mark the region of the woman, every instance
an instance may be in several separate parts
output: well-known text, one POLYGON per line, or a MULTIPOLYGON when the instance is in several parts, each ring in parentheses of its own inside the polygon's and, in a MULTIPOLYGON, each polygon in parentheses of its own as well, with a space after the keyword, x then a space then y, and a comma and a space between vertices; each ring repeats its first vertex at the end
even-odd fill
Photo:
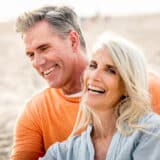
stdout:
POLYGON ((81 107, 73 132, 70 138, 64 142, 57 143, 50 147, 44 157, 39 159, 46 160, 141 160, 143 159, 148 160, 159 160, 160 134, 160 116, 157 115, 151 112, 150 99, 148 92, 147 71, 146 63, 142 54, 137 48, 127 41, 119 37, 104 33, 100 38, 95 45, 90 63, 85 71, 83 79, 84 93, 82 98, 81 107), (77 134, 85 128, 88 128, 81 135, 77 134))

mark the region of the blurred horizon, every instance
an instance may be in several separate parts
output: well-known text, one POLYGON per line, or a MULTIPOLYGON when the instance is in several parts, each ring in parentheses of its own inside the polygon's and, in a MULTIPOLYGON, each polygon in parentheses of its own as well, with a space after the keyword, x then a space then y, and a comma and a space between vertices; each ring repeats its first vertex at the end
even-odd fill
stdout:
POLYGON ((31 0, 23 1, 19 0, 15 0, 9 1, 10 0, 5 0, 0 6, 0 22, 10 21, 11 20, 15 20, 17 16, 25 11, 27 11, 45 5, 68 5, 72 7, 77 13, 80 17, 89 17, 93 16, 97 14, 107 16, 127 16, 132 15, 151 14, 155 14, 160 13, 160 7, 159 0, 100 0, 102 1, 96 0, 92 1, 88 0, 89 1, 81 0, 54 0, 54 3, 53 0, 37 0, 35 1, 31 0))

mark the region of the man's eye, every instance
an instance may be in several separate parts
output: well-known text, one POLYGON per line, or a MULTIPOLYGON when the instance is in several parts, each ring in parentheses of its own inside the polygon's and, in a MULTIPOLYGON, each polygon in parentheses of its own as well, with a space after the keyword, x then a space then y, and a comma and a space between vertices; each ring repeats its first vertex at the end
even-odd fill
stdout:
POLYGON ((49 46, 48 45, 44 45, 40 47, 39 50, 41 52, 47 51, 49 48, 49 46))
POLYGON ((41 51, 44 51, 48 49, 48 47, 45 47, 41 48, 41 51))
POLYGON ((27 56, 32 59, 34 57, 34 53, 27 53, 27 56))
POLYGON ((33 57, 34 55, 35 54, 30 54, 30 57, 33 57))

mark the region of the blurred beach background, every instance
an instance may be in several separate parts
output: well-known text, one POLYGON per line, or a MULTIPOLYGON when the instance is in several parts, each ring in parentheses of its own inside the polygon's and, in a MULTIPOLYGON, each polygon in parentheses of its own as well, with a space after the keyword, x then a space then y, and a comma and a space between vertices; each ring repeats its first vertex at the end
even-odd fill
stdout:
POLYGON ((0 160, 7 160, 11 151, 11 147, 13 142, 13 134, 17 116, 21 111, 25 105, 26 102, 35 94, 48 86, 44 80, 33 70, 29 60, 25 55, 22 41, 20 36, 15 31, 15 20, 18 14, 36 7, 48 4, 65 4, 72 6, 80 17, 81 25, 88 47, 88 53, 97 36, 106 31, 111 31, 121 35, 132 41, 141 48, 144 52, 148 61, 148 67, 159 74, 160 68, 160 5, 158 0, 104 0, 99 1, 97 0, 92 1, 66 0, 53 1, 45 0, 46 1, 38 0, 33 1, 29 0, 28 1, 12 0, 13 1, 6 0, 0 5, 0 63, 1 65, 0 70, 1 74, 0 79, 0 147, 0 160))

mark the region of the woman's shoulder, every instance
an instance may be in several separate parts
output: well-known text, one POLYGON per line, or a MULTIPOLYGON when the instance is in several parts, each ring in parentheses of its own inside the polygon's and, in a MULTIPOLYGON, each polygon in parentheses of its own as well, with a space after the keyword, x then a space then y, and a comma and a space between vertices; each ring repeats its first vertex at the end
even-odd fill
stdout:
POLYGON ((157 114, 153 112, 152 112, 148 114, 146 114, 142 119, 141 117, 140 123, 143 127, 144 125, 144 133, 149 133, 149 135, 151 134, 160 136, 160 115, 157 114))
POLYGON ((67 146, 68 142, 67 140, 62 142, 57 142, 49 147, 45 155, 43 155, 45 156, 38 159, 40 160, 46 160, 53 159, 53 160, 55 159, 64 160, 66 156, 67 150, 67 146))
POLYGON ((92 130, 92 125, 87 125, 89 126, 85 129, 87 130, 85 130, 78 135, 73 136, 68 139, 68 143, 73 145, 73 143, 76 144, 83 143, 83 141, 88 141, 90 139, 90 135, 92 130))
POLYGON ((156 113, 152 112, 149 113, 143 116, 140 120, 141 125, 142 124, 145 123, 149 124, 147 123, 151 124, 153 123, 154 124, 160 124, 160 115, 156 113))
POLYGON ((90 133, 91 129, 90 125, 87 129, 87 130, 84 131, 79 135, 72 136, 70 137, 66 140, 62 142, 58 142, 52 145, 49 149, 52 153, 59 152, 64 153, 68 151, 69 149, 70 151, 70 147, 72 148, 78 146, 79 146, 80 143, 82 143, 82 141, 85 141, 90 133))
POLYGON ((77 155, 80 149, 82 144, 87 140, 88 133, 88 129, 85 131, 80 135, 72 136, 70 137, 66 140, 62 142, 58 142, 50 146, 45 155, 42 159, 39 160, 45 160, 57 158, 59 160, 72 159, 73 159, 74 155, 77 155), (71 158, 67 158, 65 158, 69 156, 71 158))

